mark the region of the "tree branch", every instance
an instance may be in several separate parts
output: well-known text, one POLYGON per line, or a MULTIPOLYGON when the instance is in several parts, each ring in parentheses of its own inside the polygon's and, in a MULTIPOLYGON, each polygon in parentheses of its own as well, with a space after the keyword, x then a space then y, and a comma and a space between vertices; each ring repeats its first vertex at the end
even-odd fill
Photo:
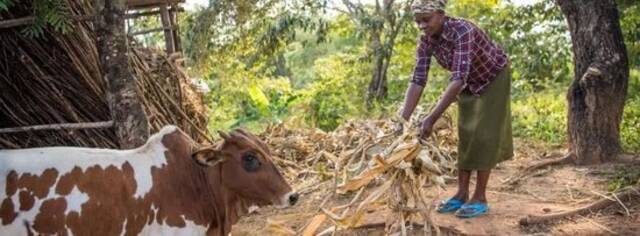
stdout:
MULTIPOLYGON (((600 210, 608 207, 618 202, 618 201, 606 198, 604 198, 587 206, 570 211, 547 215, 539 216, 532 216, 530 215, 519 220, 519 224, 524 226, 542 223, 554 220, 556 220, 576 215, 582 215, 600 210)), ((617 199, 624 198, 628 198, 635 194, 640 195, 637 189, 630 187, 623 191, 617 194, 613 194, 617 199)))
POLYGON ((333 10, 349 15, 351 15, 351 13, 345 10, 335 7, 328 7, 328 9, 333 10))

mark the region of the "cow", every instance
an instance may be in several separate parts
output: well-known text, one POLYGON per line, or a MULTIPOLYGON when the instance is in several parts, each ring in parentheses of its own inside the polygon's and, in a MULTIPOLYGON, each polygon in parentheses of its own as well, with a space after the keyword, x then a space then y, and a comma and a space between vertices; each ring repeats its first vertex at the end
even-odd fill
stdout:
POLYGON ((0 150, 1 203, 0 208, 0 235, 224 235, 228 235, 233 224, 252 207, 271 205, 286 207, 294 205, 299 198, 271 161, 271 155, 267 146, 254 135, 241 129, 237 129, 228 134, 220 131, 221 140, 217 145, 201 146, 175 126, 167 126, 149 138, 145 144, 136 149, 122 150, 69 147, 52 147, 10 150, 0 150))

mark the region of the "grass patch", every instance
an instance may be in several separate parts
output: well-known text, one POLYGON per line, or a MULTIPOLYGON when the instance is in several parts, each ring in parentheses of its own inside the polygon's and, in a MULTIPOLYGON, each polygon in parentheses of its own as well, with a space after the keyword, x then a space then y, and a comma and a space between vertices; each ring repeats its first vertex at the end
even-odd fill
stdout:
POLYGON ((607 183, 608 190, 612 192, 628 186, 636 184, 640 182, 640 166, 637 165, 633 166, 622 166, 616 167, 616 170, 612 178, 607 183))

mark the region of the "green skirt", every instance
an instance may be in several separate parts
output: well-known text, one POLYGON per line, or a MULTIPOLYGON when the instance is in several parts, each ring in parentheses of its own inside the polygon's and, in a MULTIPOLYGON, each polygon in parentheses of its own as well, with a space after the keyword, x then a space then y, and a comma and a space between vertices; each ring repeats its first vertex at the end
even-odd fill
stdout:
POLYGON ((466 91, 460 94, 458 100, 459 111, 458 126, 459 139, 458 150, 458 168, 464 170, 489 170, 495 167, 499 162, 513 158, 513 147, 510 102, 511 70, 508 64, 488 86, 480 96, 476 96, 472 95, 466 91))

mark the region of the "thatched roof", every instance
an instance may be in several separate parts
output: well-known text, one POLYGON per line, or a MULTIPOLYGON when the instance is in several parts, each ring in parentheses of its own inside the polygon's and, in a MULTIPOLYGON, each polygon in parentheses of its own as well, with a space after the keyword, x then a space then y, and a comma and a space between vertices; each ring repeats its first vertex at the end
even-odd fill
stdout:
MULTIPOLYGON (((110 120, 110 113, 106 103, 105 84, 103 80, 91 22, 79 22, 74 22, 74 30, 65 35, 48 28, 42 38, 29 38, 20 33, 21 27, 0 30, 0 92, 0 128, 65 123, 97 122, 110 120)), ((137 48, 132 41, 129 56, 152 132, 156 131, 166 124, 176 124, 197 140, 204 139, 201 131, 206 130, 206 111, 200 95, 179 68, 179 54, 167 56, 161 51, 137 48)), ((19 148, 60 145, 102 147, 117 147, 117 142, 113 128, 89 129, 21 132, 0 134, 0 148, 19 148)), ((0 20, 12 19, 27 16, 33 12, 26 4, 19 4, 8 11, 0 11, 0 20)), ((89 15, 91 0, 67 0, 70 11, 76 15, 89 15)))

